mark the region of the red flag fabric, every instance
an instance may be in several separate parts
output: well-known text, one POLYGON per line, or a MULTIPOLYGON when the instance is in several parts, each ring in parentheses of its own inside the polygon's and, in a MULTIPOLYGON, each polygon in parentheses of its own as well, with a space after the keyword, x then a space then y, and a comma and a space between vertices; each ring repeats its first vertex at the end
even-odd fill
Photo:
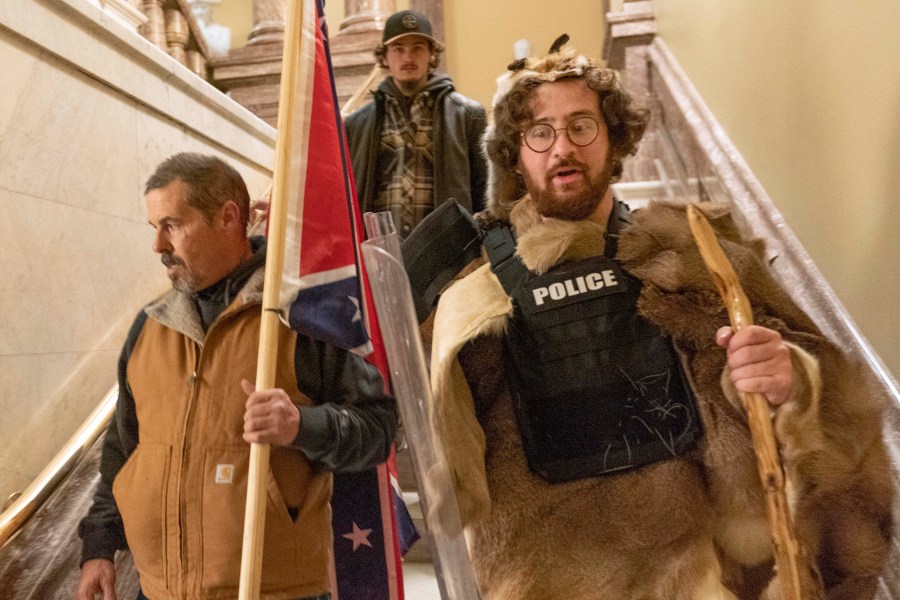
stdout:
POLYGON ((299 107, 286 131, 278 134, 291 136, 292 155, 285 178, 287 191, 287 218, 285 251, 280 300, 281 307, 291 327, 317 338, 364 355, 372 351, 364 325, 361 288, 359 244, 362 234, 350 170, 343 125, 337 104, 324 19, 319 1, 305 0, 300 48, 300 67, 293 95, 312 101, 294 103, 299 107))
MULTIPOLYGON (((297 0, 303 2, 299 70, 292 96, 312 100, 294 103, 298 108, 286 129, 278 134, 291 136, 292 153, 285 177, 287 209, 286 238, 280 305, 291 327, 313 337, 369 357, 387 381, 387 364, 359 249, 363 234, 342 119, 340 115, 331 64, 322 0, 297 0)), ((336 585, 332 600, 403 600, 401 550, 405 552, 398 534, 398 522, 407 545, 419 538, 390 473, 396 473, 392 455, 388 462, 364 473, 336 474, 332 499, 336 585)))

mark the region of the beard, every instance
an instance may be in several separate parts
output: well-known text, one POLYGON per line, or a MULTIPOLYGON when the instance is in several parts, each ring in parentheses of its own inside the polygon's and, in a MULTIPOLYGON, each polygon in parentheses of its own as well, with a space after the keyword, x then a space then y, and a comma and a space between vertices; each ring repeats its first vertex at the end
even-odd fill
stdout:
POLYGON ((197 292, 197 283, 193 277, 187 272, 185 262, 178 257, 170 253, 161 253, 161 263, 166 267, 177 266, 181 267, 182 275, 175 272, 168 273, 174 289, 184 293, 191 294, 197 292))
POLYGON ((538 213, 545 217, 573 221, 586 219, 593 213, 602 200, 612 180, 612 162, 608 158, 599 174, 592 176, 586 166, 572 159, 567 159, 554 166, 554 170, 566 166, 580 167, 585 179, 579 184, 581 188, 574 196, 563 198, 554 187, 552 181, 552 176, 546 176, 543 187, 539 187, 534 180, 523 170, 522 174, 527 190, 535 203, 538 213))

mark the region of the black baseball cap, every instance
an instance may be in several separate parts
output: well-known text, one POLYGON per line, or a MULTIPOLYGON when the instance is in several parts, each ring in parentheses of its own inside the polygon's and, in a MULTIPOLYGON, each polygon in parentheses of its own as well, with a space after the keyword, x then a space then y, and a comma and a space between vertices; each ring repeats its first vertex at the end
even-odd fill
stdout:
POLYGON ((439 51, 443 49, 443 45, 432 36, 432 28, 429 20, 424 14, 410 10, 404 10, 393 14, 387 20, 383 32, 383 39, 382 44, 387 45, 403 37, 411 35, 415 35, 423 37, 429 40, 436 50, 439 51))

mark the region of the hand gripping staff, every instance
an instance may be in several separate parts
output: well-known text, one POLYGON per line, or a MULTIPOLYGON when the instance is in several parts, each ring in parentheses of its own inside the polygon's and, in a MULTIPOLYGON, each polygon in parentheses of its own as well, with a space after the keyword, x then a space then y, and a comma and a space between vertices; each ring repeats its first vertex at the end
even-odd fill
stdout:
MULTIPOLYGON (((813 600, 823 597, 821 586, 807 565, 807 553, 797 540, 787 502, 785 490, 785 477, 780 461, 770 415, 770 408, 763 394, 755 392, 740 393, 747 415, 760 478, 765 494, 775 560, 783 600, 813 600)), ((725 305, 732 328, 737 331, 753 324, 752 309, 749 301, 741 286, 733 267, 721 247, 711 226, 699 209, 689 204, 687 208, 688 221, 702 258, 725 305)))

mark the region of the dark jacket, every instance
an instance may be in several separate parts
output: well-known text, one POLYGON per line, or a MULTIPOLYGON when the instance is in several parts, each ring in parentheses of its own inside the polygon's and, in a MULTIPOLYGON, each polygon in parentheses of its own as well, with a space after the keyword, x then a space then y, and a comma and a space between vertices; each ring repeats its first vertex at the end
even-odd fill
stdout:
MULTIPOLYGON (((435 95, 433 122, 434 132, 434 198, 436 207, 450 199, 454 199, 472 213, 484 209, 487 169, 481 143, 486 124, 485 110, 480 104, 456 92, 448 75, 434 74, 424 90, 435 95)), ((385 113, 385 95, 399 93, 389 78, 383 82, 373 94, 373 102, 356 111, 345 120, 357 194, 361 210, 365 212, 368 206, 376 197, 379 178, 375 171, 377 165, 381 131, 385 113)))
MULTIPOLYGON (((154 598, 229 598, 237 592, 249 449, 242 436, 245 395, 240 387, 240 379, 255 380, 263 267, 252 272, 204 333, 194 298, 173 290, 142 310, 131 329, 119 362, 119 395, 116 412, 105 438, 100 470, 102 475, 91 510, 78 529, 83 539, 83 559, 112 558, 116 550, 130 546, 145 594, 154 598)), ((354 471, 373 466, 386 459, 396 427, 396 407, 376 370, 354 355, 279 326, 275 386, 284 389, 301 410, 301 427, 292 447, 271 447, 262 579, 264 597, 290 598, 324 593, 328 589, 327 560, 331 551, 330 470, 354 471)), ((264 257, 264 247, 254 258, 264 257)))

